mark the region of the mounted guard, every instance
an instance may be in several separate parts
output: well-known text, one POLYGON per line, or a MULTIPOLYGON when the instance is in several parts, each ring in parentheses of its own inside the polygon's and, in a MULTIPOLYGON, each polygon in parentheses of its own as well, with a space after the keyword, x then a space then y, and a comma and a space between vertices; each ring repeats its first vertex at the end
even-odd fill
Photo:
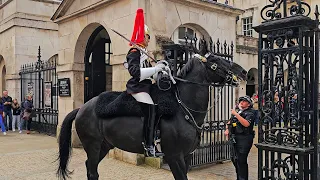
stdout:
POLYGON ((157 109, 157 105, 153 101, 150 95, 150 90, 152 83, 151 76, 165 69, 165 65, 161 63, 153 67, 148 59, 147 54, 146 56, 148 44, 150 40, 149 28, 144 24, 144 20, 143 9, 138 9, 137 11, 134 28, 131 41, 136 44, 129 43, 131 47, 126 57, 129 72, 132 77, 129 80, 126 85, 127 93, 132 95, 138 102, 143 112, 144 118, 144 138, 145 142, 143 143, 146 155, 154 157, 164 155, 161 153, 156 153, 154 142, 154 133, 155 119, 158 118, 156 113, 157 109), (141 52, 142 49, 146 52, 141 52), (141 48, 135 47, 137 46, 141 48))
POLYGON ((146 53, 150 35, 147 27, 144 23, 143 10, 139 9, 137 13, 134 31, 131 40, 126 39, 122 34, 110 29, 131 43, 131 47, 126 58, 128 71, 132 77, 127 83, 125 92, 105 92, 87 102, 83 106, 72 111, 65 118, 62 125, 59 140, 59 167, 57 173, 62 178, 67 178, 70 172, 67 168, 71 147, 71 130, 74 121, 78 136, 87 154, 86 166, 88 180, 95 180, 99 179, 98 164, 108 153, 111 149, 118 148, 125 151, 156 157, 165 154, 164 159, 169 165, 175 180, 187 180, 188 168, 191 164, 192 154, 200 142, 200 133, 205 127, 204 120, 208 111, 209 93, 209 86, 223 87, 227 84, 235 85, 242 79, 247 78, 247 72, 237 64, 210 53, 206 47, 201 52, 195 48, 195 53, 182 68, 177 77, 173 77, 167 62, 163 60, 157 61, 146 53), (169 78, 176 88, 164 88, 160 84, 167 84, 169 78), (151 77, 157 79, 157 87, 152 84, 151 77), (154 68, 148 60, 157 62, 154 68), (174 79, 180 82, 175 84, 174 79), (140 121, 143 116, 145 121, 140 121), (157 134, 154 133, 157 128, 157 134))

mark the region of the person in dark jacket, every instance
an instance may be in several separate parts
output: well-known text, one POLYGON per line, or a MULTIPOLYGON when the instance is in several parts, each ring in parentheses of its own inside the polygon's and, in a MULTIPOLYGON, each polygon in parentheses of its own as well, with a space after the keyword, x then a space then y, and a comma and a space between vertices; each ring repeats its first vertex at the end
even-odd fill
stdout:
POLYGON ((144 23, 143 10, 138 8, 135 23, 134 30, 131 41, 135 43, 140 48, 132 47, 127 54, 126 59, 128 64, 128 68, 129 74, 133 77, 126 83, 127 93, 132 95, 138 102, 143 112, 144 118, 144 139, 145 143, 143 143, 145 151, 146 156, 156 157, 157 156, 162 156, 162 153, 156 153, 155 145, 154 140, 154 130, 156 115, 156 106, 153 101, 150 95, 150 88, 152 84, 151 76, 152 76, 161 71, 165 68, 165 64, 157 64, 154 68, 148 60, 147 51, 147 47, 150 40, 150 36, 148 27, 144 23))
POLYGON ((11 128, 12 124, 12 105, 11 107, 12 102, 12 98, 8 95, 8 91, 6 90, 4 90, 3 93, 2 101, 3 101, 4 107, 4 111, 3 111, 4 113, 5 123, 8 131, 11 128), (8 118, 9 116, 9 120, 8 118))
POLYGON ((12 112, 13 116, 12 127, 12 131, 15 131, 16 123, 19 131, 19 133, 22 133, 21 128, 21 119, 20 114, 21 114, 20 110, 21 110, 20 104, 19 104, 17 99, 14 99, 12 105, 12 112))
POLYGON ((30 134, 31 125, 32 119, 33 103, 32 99, 32 95, 27 95, 27 99, 23 102, 21 110, 22 115, 21 113, 21 115, 23 120, 25 120, 27 129, 27 134, 30 134))

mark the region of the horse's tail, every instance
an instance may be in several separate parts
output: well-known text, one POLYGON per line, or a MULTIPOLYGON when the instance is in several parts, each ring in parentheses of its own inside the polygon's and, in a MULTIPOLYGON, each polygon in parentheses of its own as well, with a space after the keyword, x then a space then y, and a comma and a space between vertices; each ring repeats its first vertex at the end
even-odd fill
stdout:
POLYGON ((57 171, 57 175, 58 175, 60 179, 61 177, 65 180, 72 172, 67 169, 68 163, 72 148, 71 147, 71 132, 72 124, 80 108, 76 109, 75 109, 66 116, 62 124, 60 133, 59 138, 59 156, 57 160, 59 160, 59 167, 57 171))

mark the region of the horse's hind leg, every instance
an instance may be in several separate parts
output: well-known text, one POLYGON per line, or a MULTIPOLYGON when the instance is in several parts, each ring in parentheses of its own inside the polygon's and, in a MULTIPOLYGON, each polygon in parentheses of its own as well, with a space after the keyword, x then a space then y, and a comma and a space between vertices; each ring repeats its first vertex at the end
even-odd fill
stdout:
POLYGON ((94 140, 96 141, 91 141, 91 143, 84 145, 84 148, 87 154, 87 158, 88 158, 85 163, 87 168, 87 174, 88 180, 98 180, 99 176, 98 171, 98 165, 100 162, 106 155, 109 151, 109 150, 113 148, 114 147, 107 142, 105 141, 94 140))
POLYGON ((87 176, 88 180, 98 180, 99 176, 97 169, 99 162, 99 154, 100 154, 102 139, 101 141, 95 140, 96 141, 86 142, 88 143, 83 143, 84 148, 87 154, 87 159, 85 165, 86 163, 87 171, 87 176))
POLYGON ((182 155, 181 156, 169 157, 165 157, 165 159, 168 163, 171 171, 172 171, 173 175, 176 180, 188 180, 187 175, 187 169, 186 165, 185 160, 182 155))
POLYGON ((191 167, 191 159, 192 161, 193 154, 187 154, 189 155, 185 156, 184 161, 185 159, 186 169, 186 174, 190 171, 191 167))
POLYGON ((109 150, 114 148, 113 146, 106 141, 103 141, 101 145, 101 148, 99 157, 99 161, 100 163, 102 159, 108 154, 109 150))

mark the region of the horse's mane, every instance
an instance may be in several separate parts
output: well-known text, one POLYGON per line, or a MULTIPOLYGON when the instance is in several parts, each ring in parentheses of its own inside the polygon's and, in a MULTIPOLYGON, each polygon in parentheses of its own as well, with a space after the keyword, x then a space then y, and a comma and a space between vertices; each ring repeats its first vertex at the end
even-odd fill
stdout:
MULTIPOLYGON (((188 61, 180 71, 179 73, 178 71, 178 77, 183 78, 187 75, 188 71, 189 73, 190 71, 196 62, 200 62, 199 61, 196 57, 193 57, 188 60, 188 61)), ((204 42, 206 41, 201 41, 201 43, 200 50, 198 50, 195 46, 191 45, 187 45, 187 49, 188 48, 192 51, 197 54, 203 55, 207 53, 208 52, 206 43, 204 42)))
POLYGON ((178 77, 182 78, 186 78, 184 77, 186 76, 189 71, 190 73, 190 71, 194 65, 198 60, 195 59, 197 58, 192 57, 194 58, 190 58, 188 61, 180 71, 178 74, 178 77))

